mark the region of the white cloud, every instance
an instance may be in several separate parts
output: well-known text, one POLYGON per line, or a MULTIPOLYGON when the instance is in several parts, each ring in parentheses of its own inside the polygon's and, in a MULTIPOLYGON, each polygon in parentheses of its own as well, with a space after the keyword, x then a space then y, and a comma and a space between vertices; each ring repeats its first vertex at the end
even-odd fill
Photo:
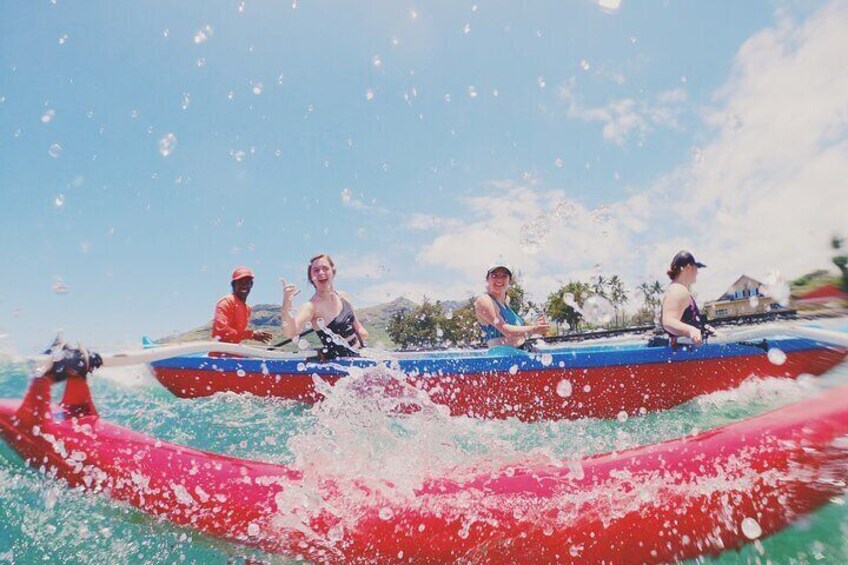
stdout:
POLYGON ((455 219, 442 217, 431 214, 422 214, 416 213, 408 216, 404 225, 410 230, 419 231, 428 231, 458 225, 459 221, 455 219))
MULTIPOLYGON (((480 292, 486 265, 500 256, 520 269, 525 287, 538 301, 569 279, 585 280, 597 274, 617 274, 633 287, 642 281, 663 280, 671 257, 681 249, 688 249, 710 267, 702 272, 698 287, 701 300, 715 298, 742 273, 762 280, 770 270, 778 270, 790 278, 831 264, 830 236, 848 228, 848 191, 844 185, 848 175, 848 59, 843 53, 848 30, 848 3, 832 2, 800 24, 780 16, 776 25, 751 37, 737 52, 729 79, 717 90, 710 107, 703 112, 702 145, 692 149, 693 157, 637 191, 594 211, 574 199, 566 191, 548 188, 536 177, 488 182, 478 195, 464 199, 456 216, 416 218, 416 228, 434 230, 433 238, 416 253, 419 266, 436 267, 437 281, 421 278, 414 283, 388 281, 368 290, 369 298, 379 302, 390 296, 457 298, 465 291, 480 292)), ((674 90, 658 95, 651 105, 620 101, 601 108, 581 108, 568 87, 563 92, 573 117, 604 123, 609 139, 619 142, 641 135, 658 125, 674 125, 687 100, 685 90, 674 90)))
POLYGON ((460 282, 449 282, 445 284, 432 284, 424 282, 386 281, 354 292, 352 296, 357 307, 365 307, 394 300, 402 296, 419 304, 424 296, 432 300, 461 300, 479 294, 483 291, 483 283, 475 284, 464 284, 460 282))
POLYGON ((640 102, 632 98, 624 98, 612 101, 603 106, 593 107, 584 105, 575 93, 576 81, 572 79, 559 88, 559 96, 568 106, 565 114, 570 118, 590 122, 599 122, 603 123, 602 134, 605 139, 624 147, 632 137, 642 141, 655 127, 679 128, 679 118, 683 105, 688 98, 685 89, 679 88, 659 93, 654 101, 640 102))
POLYGON ((789 276, 829 265, 831 253, 828 244, 831 235, 847 228, 848 192, 843 184, 848 175, 848 59, 844 56, 845 38, 848 34, 848 4, 834 1, 800 24, 782 17, 776 26, 752 36, 738 51, 730 81, 716 94, 717 105, 705 114, 705 121, 717 131, 714 141, 700 152, 700 160, 692 165, 686 189, 675 208, 677 214, 690 218, 704 249, 719 267, 722 281, 715 289, 719 292, 741 272, 762 277, 769 269, 778 269, 789 276))
POLYGON ((374 254, 354 257, 340 256, 336 257, 335 262, 340 265, 344 265, 344 272, 339 274, 346 279, 371 279, 373 280, 382 279, 390 270, 380 258, 374 254))

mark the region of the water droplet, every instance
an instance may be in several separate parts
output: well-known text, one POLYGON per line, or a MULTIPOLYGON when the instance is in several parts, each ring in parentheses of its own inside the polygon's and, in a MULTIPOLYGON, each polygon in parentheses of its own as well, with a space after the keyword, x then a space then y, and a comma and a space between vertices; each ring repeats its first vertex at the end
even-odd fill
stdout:
POLYGON ((378 55, 374 55, 372 58, 372 65, 376 68, 381 68, 383 63, 381 57, 378 55))
POLYGON ((244 377, 246 376, 246 372, 242 369, 238 369, 235 374, 239 377, 244 377))
POLYGON ((589 62, 584 59, 580 61, 580 66, 582 70, 587 71, 591 68, 589 62))
POLYGON ((563 379, 557 384, 556 389, 556 394, 561 397, 564 398, 570 397, 573 391, 572 385, 569 380, 563 379))
POLYGON ((258 524, 254 523, 250 523, 248 526, 247 531, 250 536, 255 536, 259 535, 260 531, 260 528, 258 524))
POLYGON ((65 197, 63 193, 58 193, 54 199, 54 207, 57 208, 62 208, 64 205, 65 201, 65 197))
POLYGON ((189 107, 191 103, 191 97, 190 93, 187 92, 183 92, 181 102, 181 108, 186 111, 189 107))
POLYGON ((516 375, 518 373, 518 369, 519 369, 517 364, 513 364, 509 369, 509 373, 512 375, 516 375))
POLYGON ((201 68, 205 66, 206 62, 205 58, 203 57, 201 57, 196 60, 196 66, 199 68, 201 68))
POLYGON ((241 1, 238 6, 237 9, 239 13, 244 13, 245 9, 245 2, 243 1, 241 1))
POLYGON ((383 520, 390 520, 393 516, 393 512, 390 508, 386 507, 382 507, 379 511, 379 517, 383 520))
POLYGON ((194 44, 200 44, 205 42, 213 35, 213 28, 209 25, 205 25, 202 29, 198 30, 194 36, 194 44))
POLYGON ((564 165, 564 161, 561 157, 557 157, 554 161, 554 165, 558 168, 562 168, 564 165))
POLYGON ((365 96, 366 100, 370 101, 374 99, 375 95, 374 91, 371 89, 366 89, 365 96))
POLYGON ((546 367, 551 365, 553 362, 553 357, 550 353, 546 353, 541 356, 540 360, 542 365, 546 367))
POLYGON ((626 422, 628 419, 628 414, 626 411, 622 410, 617 415, 617 420, 620 422, 626 422))
POLYGON ((546 86, 546 82, 543 76, 539 76, 537 79, 537 84, 539 87, 540 88, 545 88, 546 86))
POLYGON ((237 163, 242 163, 244 160, 246 153, 242 150, 234 150, 230 152, 232 156, 237 163))
POLYGON ((56 294, 63 295, 69 293, 69 288, 64 284, 61 277, 57 276, 54 278, 54 282, 52 286, 51 285, 51 290, 56 294))
POLYGON ((53 158, 58 158, 62 155, 63 149, 61 145, 57 144, 52 144, 48 151, 49 156, 53 158))
POLYGON ((172 154, 176 147, 177 143, 177 139, 174 133, 167 133, 159 139, 158 145, 160 154, 164 157, 167 157, 172 154))
POLYGON ((45 508, 48 510, 52 510, 58 498, 59 492, 58 487, 52 487, 48 492, 45 501, 45 508))
POLYGON ((581 459, 570 459, 567 461, 567 465, 572 476, 573 477, 578 480, 582 479, 585 475, 581 459))
POLYGON ((68 38, 68 34, 64 33, 66 34, 62 34, 59 38, 59 44, 62 45, 66 44, 68 38))
POLYGON ((45 124, 47 124, 51 122, 55 116, 55 110, 51 109, 49 109, 45 111, 45 112, 41 117, 41 122, 45 124))
POLYGON ((471 28, 470 24, 466 23, 463 27, 463 33, 465 34, 469 34, 471 30, 471 28))
POLYGON ((778 348, 770 348, 767 353, 768 360, 773 364, 779 366, 784 364, 787 360, 787 356, 785 352, 778 348))
POLYGON ((750 517, 746 517, 746 518, 742 520, 741 527, 743 533, 748 539, 753 540, 758 539, 762 534, 762 530, 760 525, 755 519, 750 517))
POLYGON ((298 349, 302 351, 308 349, 309 347, 309 343, 308 341, 304 339, 300 339, 297 343, 298 349))
POLYGON ((549 232, 549 224, 547 216, 540 216, 520 227, 520 244, 525 252, 531 254, 537 253, 546 243, 549 232))
POLYGON ((259 95, 263 92, 263 87, 262 83, 255 83, 252 88, 252 93, 255 95, 259 95))
POLYGON ((338 524, 328 530, 327 535, 330 542, 334 543, 338 542, 342 540, 344 536, 344 527, 338 524))

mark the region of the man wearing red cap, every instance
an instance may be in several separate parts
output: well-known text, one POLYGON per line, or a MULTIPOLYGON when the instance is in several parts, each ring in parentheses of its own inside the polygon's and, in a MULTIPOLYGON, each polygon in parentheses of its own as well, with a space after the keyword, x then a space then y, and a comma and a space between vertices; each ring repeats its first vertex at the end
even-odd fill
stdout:
POLYGON ((246 301, 253 285, 254 274, 246 267, 239 267, 232 273, 232 293, 225 296, 217 302, 212 331, 212 338, 227 343, 239 343, 244 340, 250 339, 266 343, 272 338, 272 333, 265 331, 253 331, 247 328, 251 311, 246 301))

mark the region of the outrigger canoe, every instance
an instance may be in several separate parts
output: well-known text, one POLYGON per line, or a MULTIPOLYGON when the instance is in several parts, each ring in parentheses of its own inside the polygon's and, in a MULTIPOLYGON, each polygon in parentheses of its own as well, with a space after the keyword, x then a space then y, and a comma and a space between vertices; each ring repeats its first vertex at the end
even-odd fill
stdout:
POLYGON ((179 355, 150 364, 156 379, 177 397, 190 398, 209 396, 219 392, 249 393, 257 396, 278 397, 312 403, 323 399, 316 378, 332 384, 356 371, 369 370, 382 366, 390 368, 410 385, 426 393, 432 402, 448 407, 451 414, 493 419, 515 417, 524 421, 594 418, 606 419, 668 409, 700 395, 735 388, 751 376, 793 378, 806 374, 820 375, 846 359, 847 348, 827 340, 834 332, 795 327, 792 334, 781 334, 772 329, 746 331, 731 340, 700 345, 651 347, 638 343, 547 348, 531 355, 507 347, 496 353, 477 350, 393 354, 389 360, 341 359, 331 363, 310 362, 304 355, 283 354, 252 347, 210 343, 205 347, 224 349, 241 357, 211 356, 207 354, 179 355))
POLYGON ((24 400, 0 400, 0 435, 28 464, 79 489, 105 495, 199 532, 298 559, 326 563, 388 562, 444 563, 449 562, 672 562, 735 548, 778 531, 843 492, 848 473, 848 386, 830 390, 825 395, 698 435, 584 459, 540 464, 519 462, 487 472, 460 469, 425 480, 410 492, 392 492, 390 483, 376 490, 371 476, 360 484, 340 481, 331 476, 306 479, 301 471, 277 464, 243 460, 169 443, 114 425, 98 417, 85 379, 71 377, 60 406, 50 406, 50 380, 35 378, 24 400))

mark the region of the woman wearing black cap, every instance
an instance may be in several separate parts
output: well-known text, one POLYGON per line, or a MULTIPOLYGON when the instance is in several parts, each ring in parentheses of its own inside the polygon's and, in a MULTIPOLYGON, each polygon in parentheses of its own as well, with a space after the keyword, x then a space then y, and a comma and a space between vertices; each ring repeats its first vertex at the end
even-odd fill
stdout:
POLYGON ((703 268, 707 266, 697 261, 689 251, 681 251, 674 256, 667 274, 672 281, 667 290, 663 300, 661 321, 664 330, 671 335, 673 341, 678 337, 685 337, 690 339, 696 344, 700 344, 702 340, 703 325, 698 307, 690 291, 690 287, 696 282, 699 268, 703 268))

